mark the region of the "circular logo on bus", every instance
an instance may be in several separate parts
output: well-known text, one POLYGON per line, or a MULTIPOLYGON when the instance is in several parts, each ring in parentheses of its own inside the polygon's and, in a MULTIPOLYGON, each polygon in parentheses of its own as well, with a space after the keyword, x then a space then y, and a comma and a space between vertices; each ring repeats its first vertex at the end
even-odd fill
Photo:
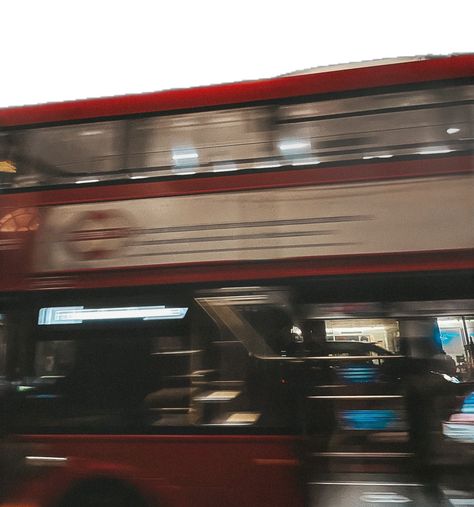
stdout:
POLYGON ((130 236, 133 234, 134 229, 130 220, 123 212, 115 209, 98 211, 85 211, 78 214, 69 225, 65 233, 65 244, 68 251, 77 258, 81 260, 99 260, 115 257, 123 251, 129 243, 130 236))

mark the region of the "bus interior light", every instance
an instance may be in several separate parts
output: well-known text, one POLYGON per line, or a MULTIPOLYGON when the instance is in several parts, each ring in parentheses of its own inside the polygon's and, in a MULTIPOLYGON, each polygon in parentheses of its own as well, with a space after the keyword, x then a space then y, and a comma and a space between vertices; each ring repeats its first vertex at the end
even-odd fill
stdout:
POLYGON ((213 172, 224 172, 237 171, 237 166, 233 163, 227 163, 225 164, 218 164, 214 165, 213 170, 213 172))
POLYGON ((80 133, 79 135, 82 136, 93 136, 102 134, 105 132, 102 130, 96 129, 94 130, 86 130, 80 133))
POLYGON ((87 179, 83 180, 76 180, 75 183, 77 184, 81 184, 92 183, 99 182, 99 179, 87 179))
POLYGON ((327 331, 329 332, 343 334, 362 334, 367 333, 373 331, 381 331, 386 330, 386 326, 363 326, 365 327, 353 328, 349 327, 343 328, 344 327, 338 328, 329 328, 327 331))
POLYGON ((447 148, 432 148, 434 149, 429 149, 418 151, 417 154, 422 155, 426 155, 443 154, 452 152, 454 150, 447 148))
POLYGON ((295 160, 292 164, 294 166, 295 166, 316 165, 321 163, 320 160, 316 159, 303 159, 299 160, 295 160))
POLYGON ((393 157, 395 155, 391 154, 383 154, 381 155, 372 155, 362 156, 363 160, 380 159, 388 159, 393 157))
POLYGON ((446 130, 446 132, 450 135, 455 134, 459 132, 460 132, 461 129, 456 127, 451 127, 446 130))
POLYGON ((280 151, 290 154, 295 153, 299 153, 309 151, 311 150, 311 145, 309 141, 303 141, 296 140, 292 141, 288 140, 280 142, 279 147, 280 151))
POLYGON ((269 163, 265 163, 254 165, 254 169, 264 169, 277 168, 282 166, 282 164, 278 162, 267 162, 269 163))
POLYGON ((86 321, 96 321, 126 319, 157 320, 183 319, 189 308, 175 307, 155 306, 108 308, 85 309, 83 306, 76 307, 59 307, 41 308, 39 312, 38 323, 40 325, 77 324, 81 324, 86 321))
POLYGON ((191 149, 185 149, 181 150, 173 150, 172 154, 172 158, 176 165, 185 165, 196 164, 198 157, 198 153, 191 149))
POLYGON ((461 325, 461 321, 460 319, 446 318, 438 318, 437 321, 439 326, 446 327, 457 327, 461 325))

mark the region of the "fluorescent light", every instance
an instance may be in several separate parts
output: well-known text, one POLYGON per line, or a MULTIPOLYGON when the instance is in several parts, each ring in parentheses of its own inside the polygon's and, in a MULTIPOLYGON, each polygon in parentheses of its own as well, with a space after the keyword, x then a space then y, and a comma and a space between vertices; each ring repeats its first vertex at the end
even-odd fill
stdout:
POLYGON ((386 159, 391 158, 395 155, 391 154, 385 154, 381 155, 375 155, 365 156, 361 157, 365 160, 368 160, 376 158, 379 159, 386 159))
POLYGON ((25 460, 28 462, 63 462, 67 461, 68 457, 63 457, 43 456, 25 456, 25 460))
POLYGON ((103 133, 103 130, 87 130, 80 133, 81 136, 91 136, 98 135, 103 133))
POLYGON ((229 163, 225 164, 218 164, 214 165, 213 172, 220 172, 237 171, 237 166, 233 163, 229 163))
POLYGON ((118 319, 141 319, 145 320, 151 318, 159 320, 176 319, 183 319, 187 312, 188 308, 180 307, 151 306, 139 307, 105 308, 89 309, 80 306, 78 307, 59 307, 41 308, 39 312, 38 323, 40 325, 75 324, 80 324, 86 321, 117 320, 118 319))
POLYGON ((195 150, 187 149, 185 150, 177 150, 172 152, 172 158, 176 164, 181 165, 187 165, 195 162, 198 158, 198 154, 195 150))
POLYGON ((322 163, 317 159, 307 159, 305 160, 293 161, 291 165, 296 166, 315 165, 322 163))
POLYGON ((362 334, 369 331, 382 330, 386 330, 385 326, 364 326, 366 327, 353 328, 349 327, 343 328, 328 328, 327 331, 329 333, 339 333, 343 334, 345 333, 358 334, 362 334))
POLYGON ((195 398, 193 398, 197 401, 201 401, 205 402, 208 401, 212 402, 221 401, 229 401, 234 399, 240 395, 241 391, 228 391, 215 391, 209 392, 195 398))
POLYGON ((256 422, 260 417, 260 413, 240 412, 236 412, 229 415, 226 420, 226 423, 231 424, 252 424, 256 422))
POLYGON ((183 318, 187 312, 187 308, 144 307, 138 308, 120 308, 92 309, 88 310, 84 309, 65 314, 66 319, 87 321, 98 320, 120 319, 137 318, 160 318, 164 319, 171 318, 183 318))
POLYGON ((151 177, 149 176, 142 175, 138 175, 136 176, 130 176, 130 179, 145 179, 151 177))
POLYGON ((34 389, 36 389, 35 388, 31 386, 19 385, 16 388, 17 391, 19 392, 23 392, 30 391, 34 389))
POLYGON ((309 141, 282 141, 279 145, 279 149, 284 152, 295 152, 308 151, 311 149, 311 145, 309 141))
POLYGON ((176 167, 172 172, 178 175, 192 175, 196 173, 194 169, 198 166, 199 162, 198 158, 198 154, 195 150, 191 149, 181 149, 179 150, 173 150, 172 157, 176 167))
POLYGON ((461 321, 458 319, 450 319, 438 318, 437 321, 439 326, 448 327, 454 327, 459 326, 461 325, 461 321))
POLYGON ((258 169, 277 168, 282 166, 282 164, 277 162, 268 162, 270 163, 265 163, 254 165, 254 169, 258 169))
POLYGON ((74 182, 77 184, 94 183, 99 181, 99 179, 88 179, 84 180, 78 180, 74 182))
POLYGON ((172 158, 176 161, 181 160, 194 159, 198 158, 198 154, 194 152, 195 153, 190 153, 174 154, 172 158))
POLYGON ((435 149, 430 149, 419 151, 418 150, 417 154, 421 155, 440 154, 449 153, 455 150, 444 148, 433 148, 435 149))
POLYGON ((459 132, 460 132, 461 128, 451 127, 446 130, 446 132, 450 135, 455 134, 459 132))

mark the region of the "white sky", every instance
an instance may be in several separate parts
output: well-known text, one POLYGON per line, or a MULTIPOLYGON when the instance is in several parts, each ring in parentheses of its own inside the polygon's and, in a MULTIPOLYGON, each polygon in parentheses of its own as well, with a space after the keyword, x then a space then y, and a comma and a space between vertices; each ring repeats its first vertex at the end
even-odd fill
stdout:
POLYGON ((126 2, 101 0, 0 0, 0 107, 159 90, 270 77, 310 67, 389 57, 474 51, 474 0, 441 1, 437 0, 306 0, 236 0, 232 1, 136 0, 126 2))

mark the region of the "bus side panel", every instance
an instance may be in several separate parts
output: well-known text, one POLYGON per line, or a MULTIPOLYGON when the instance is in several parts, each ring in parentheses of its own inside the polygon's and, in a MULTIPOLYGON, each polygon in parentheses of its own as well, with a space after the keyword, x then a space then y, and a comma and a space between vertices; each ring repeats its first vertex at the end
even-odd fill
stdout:
MULTIPOLYGON (((54 436, 24 436, 30 444, 46 444, 47 451, 43 450, 48 456, 67 458, 66 466, 48 469, 49 480, 41 479, 41 496, 46 507, 58 500, 58 484, 62 484, 61 493, 74 486, 77 481, 102 477, 124 480, 136 488, 145 498, 159 501, 157 505, 207 507, 226 505, 238 507, 245 506, 291 507, 303 505, 304 490, 302 486, 296 438, 283 436, 166 436, 110 436, 88 435, 54 436), (102 461, 98 456, 106 457, 102 461)), ((29 484, 32 494, 39 493, 29 484)))
POLYGON ((208 194, 196 196, 181 196, 47 207, 36 247, 34 270, 45 277, 50 273, 71 273, 76 271, 159 266, 167 267, 209 263, 244 261, 256 262, 304 258, 424 252, 470 249, 474 243, 472 228, 466 228, 474 213, 471 175, 455 175, 441 178, 425 178, 336 185, 323 185, 292 188, 208 194))

